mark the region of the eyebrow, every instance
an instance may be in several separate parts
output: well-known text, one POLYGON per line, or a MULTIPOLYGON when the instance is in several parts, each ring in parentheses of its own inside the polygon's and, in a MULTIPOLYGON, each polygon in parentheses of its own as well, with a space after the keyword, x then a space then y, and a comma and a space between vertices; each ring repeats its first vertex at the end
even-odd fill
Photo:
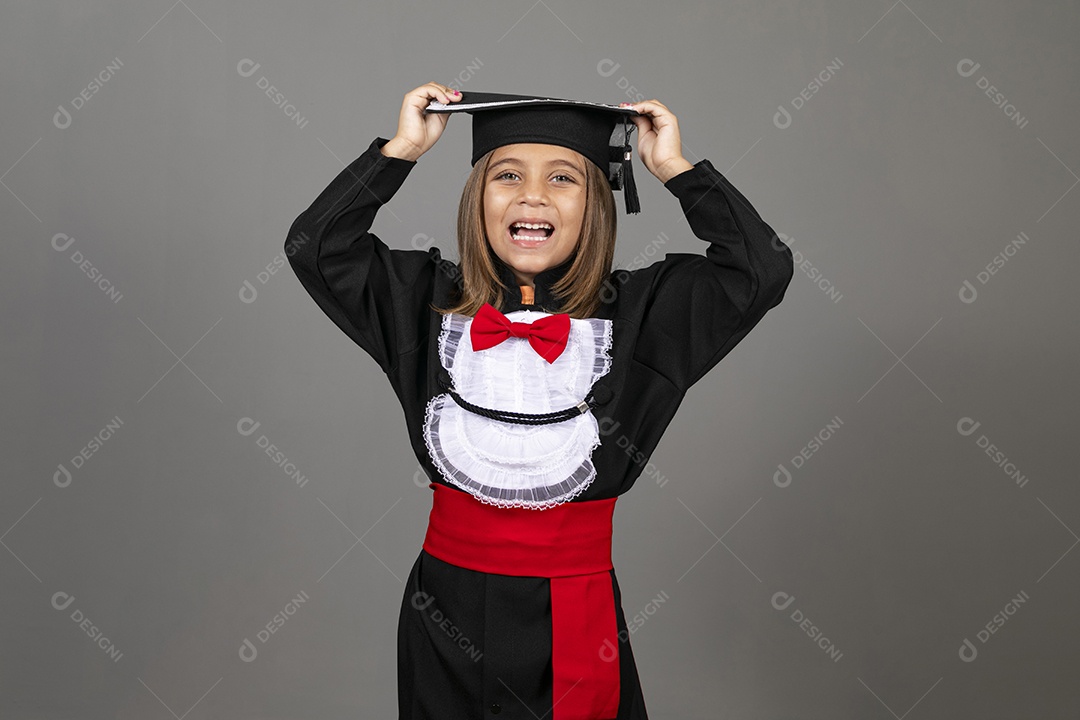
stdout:
MULTIPOLYGON (((583 171, 575 164, 565 159, 556 159, 548 161, 546 164, 550 167, 555 166, 565 166, 575 170, 579 173, 583 171)), ((517 158, 508 157, 500 160, 494 163, 489 167, 489 171, 495 170, 495 169, 504 164, 514 163, 523 164, 523 162, 517 158)))

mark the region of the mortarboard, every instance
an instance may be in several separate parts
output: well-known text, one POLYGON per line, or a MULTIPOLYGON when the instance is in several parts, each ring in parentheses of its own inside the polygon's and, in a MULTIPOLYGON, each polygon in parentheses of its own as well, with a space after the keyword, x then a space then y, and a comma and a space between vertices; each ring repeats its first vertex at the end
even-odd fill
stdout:
POLYGON ((630 136, 635 126, 629 117, 641 114, 632 109, 609 104, 536 96, 497 93, 463 92, 460 100, 448 105, 433 100, 426 108, 427 112, 467 112, 473 116, 472 125, 473 147, 471 161, 472 166, 489 151, 505 145, 517 143, 540 143, 560 145, 577 151, 604 171, 612 190, 623 190, 627 214, 641 212, 632 171, 630 136))

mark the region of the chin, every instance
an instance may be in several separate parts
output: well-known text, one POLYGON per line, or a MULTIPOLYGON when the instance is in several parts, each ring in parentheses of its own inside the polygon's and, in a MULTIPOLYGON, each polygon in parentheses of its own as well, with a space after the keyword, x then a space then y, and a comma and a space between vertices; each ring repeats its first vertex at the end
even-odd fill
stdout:
POLYGON ((547 253, 542 254, 514 249, 508 253, 509 257, 508 264, 509 264, 523 271, 538 272, 553 266, 558 265, 562 261, 547 253))

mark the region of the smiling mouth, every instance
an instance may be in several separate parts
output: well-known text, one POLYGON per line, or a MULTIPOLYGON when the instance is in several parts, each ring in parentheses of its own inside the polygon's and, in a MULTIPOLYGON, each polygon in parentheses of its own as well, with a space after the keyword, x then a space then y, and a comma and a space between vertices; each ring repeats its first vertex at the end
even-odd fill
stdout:
POLYGON ((512 242, 520 246, 527 247, 535 247, 541 245, 554 234, 554 227, 529 228, 516 224, 509 225, 507 232, 509 237, 512 242))

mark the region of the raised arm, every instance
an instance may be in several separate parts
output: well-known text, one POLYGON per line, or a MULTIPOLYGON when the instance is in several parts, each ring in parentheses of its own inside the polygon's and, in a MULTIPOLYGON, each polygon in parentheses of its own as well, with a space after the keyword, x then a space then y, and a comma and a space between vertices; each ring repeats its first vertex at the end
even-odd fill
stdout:
POLYGON ((742 194, 705 158, 692 166, 682 157, 677 118, 661 103, 656 100, 632 104, 643 115, 634 119, 639 129, 639 153, 649 170, 676 196, 695 236, 708 242, 704 256, 672 252, 643 275, 651 285, 642 289, 650 298, 639 332, 634 358, 663 375, 683 393, 712 368, 756 325, 766 312, 780 302, 793 275, 792 253, 742 194))
POLYGON ((793 275, 792 253, 740 192, 707 160, 698 161, 693 167, 671 178, 664 186, 677 197, 694 236, 708 242, 704 255, 671 254, 659 265, 653 281, 653 298, 641 326, 637 351, 640 360, 665 375, 682 391, 687 390, 734 348, 774 305, 780 302, 793 275))
POLYGON ((423 251, 390 249, 379 237, 369 231, 377 212, 400 187, 416 162, 385 155, 380 150, 388 141, 380 137, 373 141, 367 150, 338 174, 307 209, 293 221, 285 242, 285 252, 300 282, 328 317, 372 357, 386 373, 394 366, 398 352, 415 340, 406 334, 416 331, 415 318, 410 317, 430 294, 424 286, 430 287, 432 267, 429 254, 423 251))
POLYGON ((386 374, 392 372, 401 353, 415 349, 426 326, 427 304, 431 301, 433 280, 439 259, 437 251, 403 250, 391 249, 370 231, 376 212, 396 193, 421 155, 435 144, 446 124, 447 117, 422 112, 431 99, 449 102, 452 94, 446 86, 430 82, 407 93, 402 103, 397 134, 391 139, 376 138, 366 151, 337 175, 308 208, 294 220, 285 243, 285 252, 300 282, 329 318, 375 359, 386 374))

